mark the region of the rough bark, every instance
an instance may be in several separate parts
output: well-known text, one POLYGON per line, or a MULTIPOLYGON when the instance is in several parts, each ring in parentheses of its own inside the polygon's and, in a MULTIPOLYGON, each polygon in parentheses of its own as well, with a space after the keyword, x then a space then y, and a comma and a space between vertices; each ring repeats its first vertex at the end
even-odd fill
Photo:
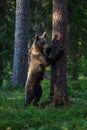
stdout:
MULTIPOLYGON (((67 40, 65 39, 67 39, 66 34, 67 36, 67 30, 66 32, 67 28, 67 4, 66 0, 53 0, 53 17, 52 32, 53 48, 53 53, 57 52, 62 46, 65 49, 67 40)), ((69 103, 67 93, 66 76, 66 50, 65 50, 65 54, 62 58, 52 65, 51 80, 51 92, 50 96, 53 96, 54 93, 54 97, 55 107, 57 107, 59 105, 63 105, 69 103)))
POLYGON ((29 16, 28 18, 29 12, 29 0, 16 0, 16 13, 15 28, 15 37, 14 50, 14 54, 13 69, 12 82, 13 86, 25 85, 26 80, 27 76, 28 60, 28 54, 27 56, 28 52, 28 20, 29 16))

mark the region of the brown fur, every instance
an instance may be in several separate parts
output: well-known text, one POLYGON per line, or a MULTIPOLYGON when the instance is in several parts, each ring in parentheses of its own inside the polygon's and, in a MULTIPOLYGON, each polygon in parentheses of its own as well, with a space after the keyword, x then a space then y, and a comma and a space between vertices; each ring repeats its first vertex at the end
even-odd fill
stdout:
POLYGON ((34 102, 32 103, 36 106, 38 106, 38 103, 41 97, 42 93, 41 85, 40 84, 41 80, 43 80, 45 70, 46 66, 47 66, 53 63, 53 61, 54 63, 56 59, 58 59, 63 56, 64 52, 63 50, 60 51, 55 55, 51 57, 49 57, 44 53, 48 47, 48 46, 45 36, 45 32, 42 36, 38 36, 36 37, 34 42, 30 50, 29 51, 29 57, 30 61, 28 62, 30 62, 29 67, 27 79, 25 89, 26 94, 25 99, 25 106, 26 106, 31 103, 32 100, 34 102))

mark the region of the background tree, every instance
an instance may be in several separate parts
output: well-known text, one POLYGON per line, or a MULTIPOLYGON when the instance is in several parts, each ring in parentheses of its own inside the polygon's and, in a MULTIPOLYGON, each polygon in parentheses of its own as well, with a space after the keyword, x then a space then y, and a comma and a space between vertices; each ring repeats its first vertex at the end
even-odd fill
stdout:
MULTIPOLYGON (((0 30, 5 26, 6 20, 5 16, 6 10, 6 1, 5 0, 1 0, 0 9, 0 30)), ((3 43, 0 38, 0 86, 2 86, 3 78, 3 54, 2 56, 3 52, 3 43)))
MULTIPOLYGON (((53 48, 53 52, 54 54, 56 50, 57 51, 62 48, 65 48, 66 47, 67 37, 66 38, 67 32, 67 4, 66 0, 61 0, 63 1, 57 0, 53 0, 53 17, 52 32, 53 48)), ((67 89, 66 80, 66 49, 65 51, 65 55, 58 61, 54 64, 52 65, 51 82, 51 92, 54 91, 54 96, 55 104, 56 108, 58 105, 63 105, 68 103, 67 91, 66 87, 67 89)))
POLYGON ((13 50, 13 43, 14 27, 14 15, 15 5, 15 1, 13 0, 1 0, 0 3, 1 3, 0 6, 0 83, 3 87, 3 83, 7 82, 5 81, 9 82, 11 79, 12 71, 11 73, 12 69, 12 62, 13 56, 12 58, 13 54, 12 56, 13 50))
POLYGON ((28 58, 27 53, 28 55, 28 26, 29 22, 28 24, 29 6, 29 0, 17 0, 16 3, 16 14, 15 29, 15 39, 14 54, 13 69, 12 82, 13 86, 24 85, 25 85, 26 78, 27 76, 28 58))
POLYGON ((86 20, 87 18, 86 11, 87 13, 86 2, 87 4, 86 0, 82 1, 77 0, 73 2, 73 0, 68 0, 68 29, 69 33, 68 46, 69 46, 68 53, 69 54, 68 61, 69 61, 68 68, 68 73, 71 74, 71 79, 73 80, 77 80, 79 79, 79 75, 83 75, 84 73, 84 77, 87 71, 86 67, 85 67, 87 64, 86 60, 87 56, 87 45, 86 41, 87 25, 86 20))

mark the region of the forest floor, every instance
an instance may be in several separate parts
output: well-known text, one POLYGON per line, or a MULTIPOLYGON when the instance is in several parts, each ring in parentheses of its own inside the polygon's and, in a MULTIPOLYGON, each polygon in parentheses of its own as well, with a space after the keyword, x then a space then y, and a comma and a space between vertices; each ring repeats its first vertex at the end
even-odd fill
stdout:
MULTIPOLYGON (((5 87, 0 87, 0 130, 87 130, 87 79, 83 79, 85 78, 79 80, 79 85, 77 85, 71 81, 68 81, 68 93, 70 101, 74 102, 73 103, 71 107, 66 106, 60 107, 59 107, 56 109, 55 109, 53 104, 51 104, 44 109, 39 110, 39 109, 34 108, 32 104, 26 108, 25 109, 23 105, 24 101, 24 94, 25 96, 24 88, 21 87, 17 89, 11 90, 10 90, 5 87), (75 85, 77 86, 72 86, 75 85)), ((47 99, 49 94, 49 84, 50 84, 49 80, 45 80, 42 82, 43 90, 43 95, 41 101, 43 101, 47 99)))

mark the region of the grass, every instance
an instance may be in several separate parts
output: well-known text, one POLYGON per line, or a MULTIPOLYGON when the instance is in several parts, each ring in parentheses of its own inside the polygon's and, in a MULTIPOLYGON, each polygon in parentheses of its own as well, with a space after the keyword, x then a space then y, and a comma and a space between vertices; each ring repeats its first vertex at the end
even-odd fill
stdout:
MULTIPOLYGON (((26 108, 25 109, 23 105, 24 101, 24 88, 20 88, 13 90, 9 90, 3 87, 0 88, 0 130, 87 130, 87 88, 86 90, 87 84, 87 80, 81 79, 80 82, 81 88, 79 89, 73 89, 71 80, 68 83, 68 87, 69 99, 74 102, 73 103, 72 107, 62 106, 64 107, 58 107, 56 110, 53 106, 53 104, 50 105, 46 108, 42 110, 39 110, 34 107, 33 106, 32 104, 26 108)), ((48 80, 44 80, 42 83, 43 89, 43 95, 41 101, 42 101, 47 99, 49 94, 49 82, 48 80)))

